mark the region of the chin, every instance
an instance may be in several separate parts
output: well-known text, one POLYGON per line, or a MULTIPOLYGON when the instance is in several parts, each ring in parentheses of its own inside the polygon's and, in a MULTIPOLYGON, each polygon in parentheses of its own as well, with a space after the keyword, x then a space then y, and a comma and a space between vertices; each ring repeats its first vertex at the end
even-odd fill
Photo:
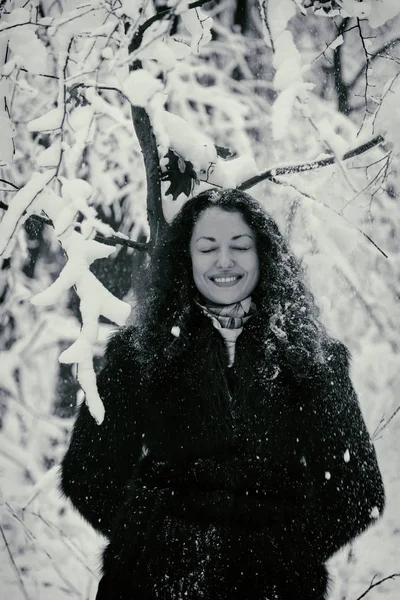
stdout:
POLYGON ((218 294, 208 294, 207 297, 209 299, 213 302, 224 305, 233 304, 238 302, 242 300, 247 296, 242 294, 236 293, 222 293, 218 294))

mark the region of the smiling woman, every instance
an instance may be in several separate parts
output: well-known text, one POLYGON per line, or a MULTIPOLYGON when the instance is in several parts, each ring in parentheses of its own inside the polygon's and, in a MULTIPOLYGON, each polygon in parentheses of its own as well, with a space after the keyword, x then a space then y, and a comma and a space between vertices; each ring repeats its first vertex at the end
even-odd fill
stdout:
POLYGON ((98 389, 107 410, 104 422, 98 427, 82 404, 62 468, 62 489, 86 519, 110 539, 103 556, 103 575, 96 600, 323 600, 327 598, 327 559, 378 519, 384 507, 384 492, 376 458, 349 375, 349 353, 341 343, 330 338, 318 317, 319 312, 300 267, 273 220, 250 196, 237 190, 207 191, 185 203, 153 255, 148 274, 146 293, 140 303, 136 325, 120 330, 108 344, 104 369, 98 377, 98 389))
POLYGON ((248 297, 253 291, 258 281, 259 275, 259 265, 254 234, 239 212, 228 212, 213 206, 202 213, 194 228, 190 245, 194 281, 199 292, 207 299, 218 304, 226 305, 241 301, 248 297))

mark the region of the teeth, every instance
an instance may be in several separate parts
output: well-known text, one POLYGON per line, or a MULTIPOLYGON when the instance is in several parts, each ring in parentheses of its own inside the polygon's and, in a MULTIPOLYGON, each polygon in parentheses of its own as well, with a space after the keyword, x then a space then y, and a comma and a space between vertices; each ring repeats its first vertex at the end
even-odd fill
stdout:
POLYGON ((224 277, 214 278, 214 281, 218 283, 224 283, 233 282, 237 280, 239 278, 236 276, 232 277, 224 277))

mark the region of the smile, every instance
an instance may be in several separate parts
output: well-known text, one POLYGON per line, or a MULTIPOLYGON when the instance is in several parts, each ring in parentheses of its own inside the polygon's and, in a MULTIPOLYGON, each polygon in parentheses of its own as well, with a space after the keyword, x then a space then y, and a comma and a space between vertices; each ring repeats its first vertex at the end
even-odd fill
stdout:
POLYGON ((242 280, 242 276, 229 276, 227 277, 215 277, 211 278, 211 281, 215 284, 220 287, 229 287, 235 285, 241 278, 242 280))

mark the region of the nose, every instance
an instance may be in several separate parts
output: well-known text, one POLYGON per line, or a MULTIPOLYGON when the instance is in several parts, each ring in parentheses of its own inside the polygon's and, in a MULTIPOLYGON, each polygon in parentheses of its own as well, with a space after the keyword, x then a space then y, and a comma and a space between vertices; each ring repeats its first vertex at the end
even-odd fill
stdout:
POLYGON ((221 269, 225 269, 230 268, 234 266, 234 261, 231 252, 229 248, 221 248, 218 254, 217 260, 216 262, 216 266, 221 269))

